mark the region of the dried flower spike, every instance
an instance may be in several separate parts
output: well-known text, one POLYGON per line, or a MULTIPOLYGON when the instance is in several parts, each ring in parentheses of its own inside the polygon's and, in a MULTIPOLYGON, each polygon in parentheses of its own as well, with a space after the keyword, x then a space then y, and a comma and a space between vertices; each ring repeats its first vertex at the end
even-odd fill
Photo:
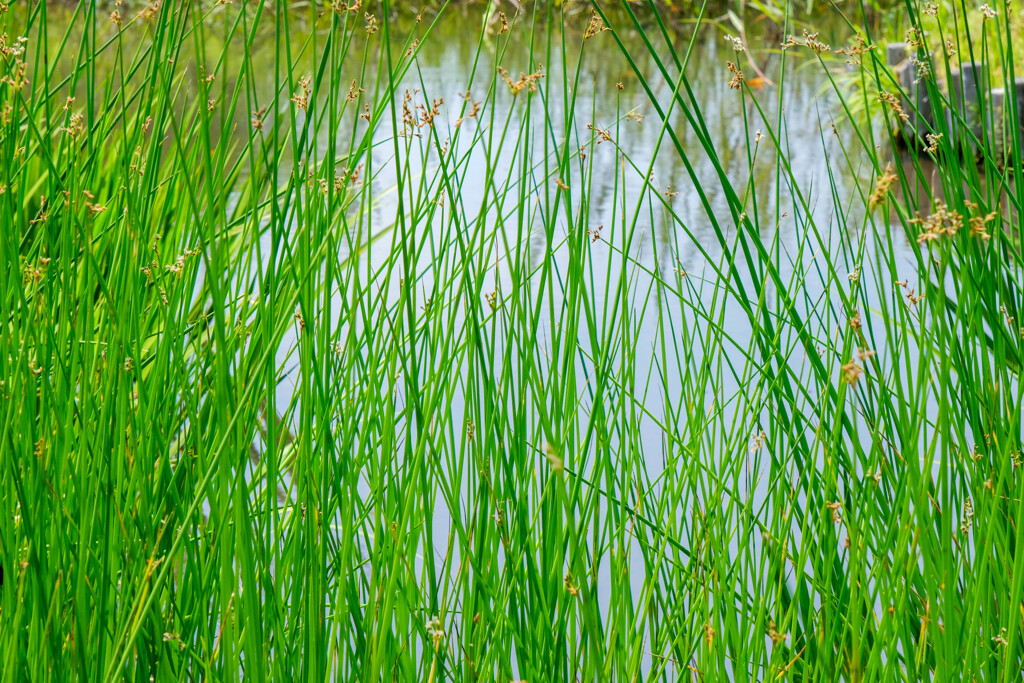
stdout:
POLYGON ((733 78, 728 83, 730 89, 740 89, 742 84, 745 82, 744 76, 737 66, 733 62, 729 61, 727 63, 727 67, 733 78))

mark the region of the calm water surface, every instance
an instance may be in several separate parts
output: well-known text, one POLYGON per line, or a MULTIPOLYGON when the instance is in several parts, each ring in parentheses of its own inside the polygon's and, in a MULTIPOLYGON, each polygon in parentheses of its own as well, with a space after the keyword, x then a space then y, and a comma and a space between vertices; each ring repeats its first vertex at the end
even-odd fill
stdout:
MULTIPOLYGON (((573 221, 608 228, 593 245, 592 297, 613 293, 626 255, 633 294, 636 384, 656 387, 644 397, 646 413, 638 416, 650 481, 657 481, 670 455, 662 423, 666 405, 677 406, 685 394, 681 379, 700 359, 661 354, 659 321, 670 320, 673 331, 698 333, 708 325, 694 310, 725 306, 724 333, 736 346, 726 351, 741 368, 754 331, 739 305, 716 292, 717 268, 755 292, 763 274, 749 271, 743 258, 723 267, 723 249, 715 221, 731 247, 739 238, 718 171, 721 167, 736 190, 747 195, 749 216, 757 218, 766 248, 773 252, 784 282, 796 282, 796 308, 826 336, 846 319, 826 295, 824 260, 844 274, 860 267, 862 278, 874 278, 872 259, 855 257, 866 224, 859 193, 871 171, 867 158, 858 153, 825 74, 807 55, 788 56, 783 79, 778 35, 752 34, 748 40, 764 72, 783 86, 768 84, 755 92, 757 103, 730 87, 726 62, 737 58, 718 27, 706 26, 697 37, 684 73, 699 108, 697 126, 676 106, 663 126, 648 95, 607 33, 567 57, 568 75, 560 63, 546 64, 539 100, 530 110, 522 99, 501 91, 479 120, 466 121, 463 133, 486 134, 490 144, 452 148, 451 155, 466 155, 459 167, 459 201, 473 220, 494 227, 496 288, 508 287, 508 272, 500 264, 517 248, 525 247, 533 264, 550 257, 558 274, 569 270, 569 250, 563 246, 571 226, 565 213, 542 216, 541 188, 554 186, 556 178, 543 176, 553 166, 544 149, 556 150, 566 137, 589 141, 592 127, 610 132, 613 140, 587 149, 593 170, 583 187, 571 183, 573 221), (494 208, 492 178, 510 178, 501 190, 519 193, 524 150, 518 142, 523 130, 531 133, 530 160, 539 168, 527 191, 538 206, 524 222, 518 206, 502 211, 494 208), (692 288, 686 297, 649 302, 653 272, 672 282, 680 272, 692 288), (758 130, 775 131, 793 174, 780 173, 780 157, 769 136, 755 143, 758 130), (623 213, 637 228, 628 243, 613 231, 623 231, 623 213), (576 92, 562 86, 573 81, 577 59, 581 60, 576 92), (686 155, 680 156, 669 140, 669 130, 681 143, 686 155), (813 223, 826 246, 808 238, 813 223), (554 128, 573 113, 569 130, 554 128)), ((442 138, 454 136, 464 92, 484 94, 499 65, 515 75, 532 67, 528 40, 513 40, 503 52, 488 40, 478 56, 479 37, 487 22, 479 6, 456 7, 439 20, 397 92, 411 91, 417 103, 444 100, 435 124, 442 138)), ((373 203, 365 229, 381 240, 357 256, 374 273, 388 261, 398 214, 396 167, 424 182, 436 182, 439 161, 426 140, 413 140, 415 153, 396 154, 390 126, 381 126, 366 171, 373 203)), ((257 92, 269 108, 267 123, 288 112, 288 97, 275 98, 274 32, 260 32, 252 54, 257 92)), ((589 16, 582 13, 573 25, 547 26, 534 43, 541 51, 547 39, 578 46, 589 16)), ((309 11, 289 14, 289 31, 323 42, 326 34, 309 11)), ((643 55, 638 66, 651 76, 654 99, 668 108, 674 84, 659 77, 653 60, 643 55)), ((433 532, 437 554, 445 553, 452 514, 438 495, 433 532)), ((340 131, 323 131, 314 143, 317 150, 327 150, 332 133, 343 147, 351 138, 351 128, 366 125, 350 110, 340 131)), ((426 248, 422 253, 418 286, 429 292, 442 269, 431 267, 441 259, 426 248)), ((710 398, 736 396, 742 379, 725 371, 707 393, 710 398)), ((291 404, 298 379, 287 371, 277 393, 280 406, 291 404)), ((277 358, 282 368, 294 367, 295 336, 285 338, 277 358)), ((417 227, 423 239, 443 241, 441 222, 417 227)), ((914 248, 903 239, 894 248, 913 273, 914 248)), ((581 338, 578 370, 587 377, 591 342, 581 338)), ((623 38, 632 54, 646 55, 637 34, 626 31, 623 38)), ((681 28, 671 49, 684 56, 691 34, 681 28)), ((634 582, 644 580, 643 554, 633 552, 634 582)), ((450 407, 453 415, 465 414, 464 395, 458 388, 450 407)), ((409 16, 398 16, 397 32, 421 30, 409 16)), ((372 67, 361 78, 355 59, 352 78, 370 84, 377 76, 372 67)), ((287 153, 279 168, 282 181, 296 168, 287 153)), ((250 112, 238 111, 233 130, 249 126, 250 112)), ((586 393, 581 398, 581 421, 585 424, 591 410, 586 393)), ((541 319, 541 340, 551 340, 550 320, 541 319)), ((209 54, 220 54, 216 30, 211 30, 209 54)), ((725 425, 730 411, 751 408, 738 403, 723 406, 725 425)), ((799 352, 786 360, 798 368, 807 365, 799 352)), ((452 368, 453 383, 466 376, 466 368, 452 368)), ((114 59, 97 62, 100 70, 117 68, 114 59)), ((596 307, 608 315, 609 305, 602 301, 596 307)), ((341 293, 333 310, 341 311, 341 293)))

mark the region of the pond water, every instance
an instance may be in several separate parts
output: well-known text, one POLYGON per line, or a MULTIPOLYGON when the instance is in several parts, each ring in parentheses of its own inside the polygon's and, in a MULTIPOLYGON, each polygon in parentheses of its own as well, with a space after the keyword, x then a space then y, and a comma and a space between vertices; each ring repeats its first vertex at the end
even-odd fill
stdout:
MULTIPOLYGON (((364 319, 349 321, 342 314, 359 292, 381 291, 381 311, 392 310, 410 279, 425 306, 459 277, 461 256, 452 226, 473 235, 474 257, 491 264, 482 293, 495 293, 499 303, 482 336, 496 377, 515 378, 525 353, 536 358, 534 372, 564 381, 570 373, 579 406, 575 424, 564 424, 566 443, 595 446, 593 379, 607 340, 621 357, 623 374, 604 397, 629 428, 599 436, 613 441, 612 448, 640 452, 647 472, 631 474, 618 491, 625 499, 637 485, 656 498, 667 471, 685 454, 678 444, 696 443, 711 469, 730 452, 746 447, 775 409, 744 389, 758 379, 754 329, 738 291, 765 298, 779 326, 772 347, 811 391, 801 399, 811 414, 816 387, 798 331, 776 307, 784 299, 763 268, 743 256, 757 238, 793 297, 791 307, 823 347, 848 318, 834 297, 837 286, 849 288, 848 272, 874 281, 873 238, 861 195, 871 176, 869 158, 857 150, 825 73, 810 53, 782 56, 779 33, 756 24, 747 38, 760 67, 771 80, 749 95, 732 88, 727 63, 738 59, 719 26, 706 25, 694 39, 685 26, 673 27, 664 55, 670 78, 662 77, 635 30, 622 30, 624 46, 650 80, 648 93, 607 31, 583 41, 590 17, 583 12, 562 24, 541 22, 531 42, 525 28, 514 27, 509 43, 498 42, 500 22, 477 5, 454 7, 434 23, 394 95, 395 126, 387 119, 376 129, 363 173, 363 208, 339 242, 338 264, 358 263, 359 286, 339 287, 332 295, 330 323, 338 339, 382 335, 364 319), (575 343, 567 343, 560 328, 577 296, 566 290, 572 271, 582 268, 593 319, 578 325, 575 343), (413 107, 442 100, 426 137, 397 137, 406 91, 413 107), (542 63, 544 77, 534 98, 493 82, 500 66, 510 74, 531 73, 542 63), (516 295, 531 300, 537 330, 516 330, 516 319, 501 316, 517 304, 516 295), (414 235, 420 245, 412 258, 413 275, 394 265, 404 235, 414 235), (683 60, 693 42, 685 68, 688 93, 674 103, 677 82, 671 52, 683 60), (704 397, 706 422, 690 423, 682 406, 704 397), (739 194, 743 212, 758 228, 738 228, 729 192, 739 194), (465 93, 486 103, 476 118, 465 118, 465 93), (583 50, 545 60, 547 45, 563 45, 583 50), (583 267, 575 238, 581 225, 588 231, 583 267), (443 195, 448 205, 430 209, 440 190, 454 187, 459 196, 443 195), (726 351, 706 373, 701 364, 721 348, 726 351), (537 292, 515 295, 517 280, 537 292), (535 271, 524 282, 512 267, 535 271), (436 131, 444 154, 431 143, 430 131, 436 131), (748 429, 734 429, 737 418, 749 422, 748 429)), ((443 410, 423 418, 453 432, 446 457, 458 462, 464 429, 482 392, 467 355, 446 355, 454 346, 426 346, 419 377, 385 379, 369 390, 393 395, 400 415, 411 386, 434 385, 442 371, 451 379, 443 410)), ((219 128, 242 138, 255 110, 268 106, 263 124, 270 129, 290 111, 275 53, 275 30, 259 31, 250 54, 257 103, 236 110, 219 128)), ((285 429, 299 432, 300 376, 296 329, 285 336, 276 359, 282 372, 276 399, 285 429)), ((330 29, 315 11, 300 11, 265 23, 313 42, 297 73, 314 73, 330 29)), ((345 151, 367 125, 353 106, 341 114, 339 129, 319 128, 309 143, 314 167, 333 146, 345 151)), ((226 99, 242 56, 234 49, 222 54, 214 20, 203 73, 220 73, 212 93, 226 99)), ((439 490, 433 493, 433 553, 444 558, 452 527, 453 508, 468 505, 465 491, 452 500, 439 490)), ((759 507, 768 495, 756 454, 734 495, 759 507)), ((368 48, 365 68, 354 50, 350 78, 366 90, 378 79, 379 40, 368 48)), ((403 47, 436 18, 398 14, 392 44, 403 47)), ((298 246, 302 221, 287 215, 258 238, 266 254, 282 231, 298 246)), ((301 170, 288 143, 270 172, 280 184, 301 170)), ((891 256, 914 272, 917 250, 897 233, 891 256)), ((471 323, 464 302, 455 300, 445 326, 462 331, 471 323)), ((641 595, 646 573, 640 551, 630 553, 634 595, 641 595)), ((544 446, 537 413, 529 410, 523 427, 538 451, 544 446)), ((612 582, 607 562, 600 573, 600 601, 606 606, 612 582)), ((244 276, 234 283, 240 296, 265 296, 244 276)), ((565 464, 585 472, 591 453, 581 452, 565 464)), ((514 388, 505 392, 510 421, 520 397, 514 388)), ((714 501, 690 499, 682 517, 714 501)), ((371 448, 374 436, 360 433, 356 448, 371 448)), ((113 73, 119 66, 113 57, 96 65, 113 73)), ((197 87, 195 71, 182 82, 187 91, 197 87)), ((90 43, 72 24, 72 42, 90 43)), ((292 483, 283 478, 284 500, 293 496, 292 483)), ((55 67, 72 70, 72 53, 55 67)), ((369 483, 361 483, 359 492, 371 499, 369 483)), ((895 367, 879 348, 884 368, 895 367)), ((75 94, 90 97, 84 81, 75 94)), ((180 113, 191 112, 186 95, 180 113)), ((61 36, 53 21, 53 42, 61 36)))

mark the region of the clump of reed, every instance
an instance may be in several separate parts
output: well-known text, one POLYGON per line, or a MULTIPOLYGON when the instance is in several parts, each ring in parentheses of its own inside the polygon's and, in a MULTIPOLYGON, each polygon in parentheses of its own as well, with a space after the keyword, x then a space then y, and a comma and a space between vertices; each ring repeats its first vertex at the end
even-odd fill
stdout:
MULTIPOLYGON (((154 2, 0 5, 0 245, 5 263, 0 341, 0 669, 4 680, 925 680, 1016 680, 1022 667, 1021 384, 1020 164, 1000 162, 987 132, 974 133, 949 95, 920 155, 894 157, 891 133, 911 116, 863 7, 845 28, 842 53, 783 13, 771 83, 751 83, 752 31, 726 44, 720 79, 749 133, 731 150, 716 144, 690 74, 708 27, 670 27, 656 5, 564 3, 432 12, 324 1, 286 12, 268 2, 154 2), (820 155, 829 155, 827 186, 808 186, 786 119, 793 59, 831 79, 830 114, 864 108, 867 123, 822 124, 820 155), (475 37, 460 98, 427 89, 422 60, 452 20, 475 37), (618 59, 625 69, 614 85, 587 82, 589 60, 618 59), (647 159, 629 152, 639 121, 657 133, 647 159), (673 188, 653 176, 666 157, 682 170, 673 188), (606 117, 579 105, 591 90, 605 104, 606 117), (755 180, 761 167, 775 180, 768 192, 755 180)), ((922 82, 939 109, 953 56, 935 49, 973 8, 907 4, 909 22, 923 30, 915 58, 933 74, 922 82)), ((1012 83, 1014 61, 1002 5, 970 43, 1012 83)))

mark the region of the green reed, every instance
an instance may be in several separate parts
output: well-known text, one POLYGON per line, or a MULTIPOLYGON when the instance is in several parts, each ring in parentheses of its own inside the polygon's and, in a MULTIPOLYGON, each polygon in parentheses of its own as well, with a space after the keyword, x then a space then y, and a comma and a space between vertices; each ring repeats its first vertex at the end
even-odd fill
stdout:
POLYGON ((943 85, 966 53, 1013 84, 1013 19, 1001 3, 991 18, 966 5, 908 5, 889 33, 877 29, 872 8, 849 9, 835 36, 851 48, 842 54, 776 11, 780 40, 721 47, 721 74, 748 133, 738 149, 718 146, 691 75, 706 34, 723 26, 704 8, 684 22, 666 8, 628 3, 445 6, 419 14, 402 4, 162 1, 3 4, 0 151, 0 246, 4 259, 0 345, 0 669, 4 680, 737 680, 1017 680, 1022 667, 1021 444, 1021 159, 1017 114, 981 107, 997 125, 976 133, 943 85), (829 156, 829 186, 807 187, 786 114, 793 61, 827 75, 836 130, 822 124, 820 154, 829 156), (883 45, 914 25, 928 30, 915 55, 940 123, 909 134, 935 143, 901 162, 891 151, 904 109, 883 45), (476 36, 460 98, 430 91, 419 56, 443 39, 447 21, 476 36), (623 85, 591 83, 588 63, 619 58, 656 140, 649 160, 627 152, 640 118, 623 85), (684 169, 682 198, 652 175, 665 157, 684 169), (749 59, 771 54, 773 85, 756 87, 749 59), (611 99, 615 116, 598 119, 589 101, 611 99), (659 253, 652 231, 667 225, 669 253, 659 253), (685 269, 683 254, 699 256, 703 270, 685 269))

